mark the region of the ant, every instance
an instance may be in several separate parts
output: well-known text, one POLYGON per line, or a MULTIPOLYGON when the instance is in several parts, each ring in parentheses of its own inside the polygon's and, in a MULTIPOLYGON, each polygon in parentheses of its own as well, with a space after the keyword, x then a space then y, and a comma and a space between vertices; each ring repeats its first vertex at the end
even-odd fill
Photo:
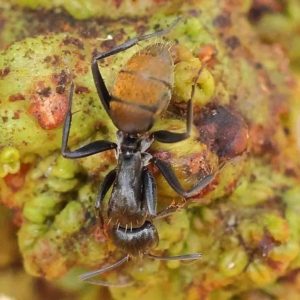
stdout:
POLYGON ((105 151, 115 149, 117 160, 117 168, 109 172, 100 187, 95 204, 96 215, 99 226, 103 231, 104 221, 101 211, 101 204, 111 186, 113 187, 108 206, 107 217, 113 225, 110 232, 113 243, 127 255, 119 261, 110 266, 81 275, 78 279, 94 284, 109 286, 123 286, 123 283, 112 283, 90 279, 95 276, 115 268, 134 257, 145 255, 158 260, 197 260, 202 254, 193 254, 171 257, 156 256, 149 251, 156 247, 159 241, 158 233, 151 220, 157 218, 162 218, 182 208, 180 205, 171 205, 161 212, 156 213, 157 195, 156 184, 153 175, 147 167, 150 163, 154 164, 164 176, 170 186, 182 197, 187 198, 198 193, 213 180, 223 167, 219 167, 218 171, 207 176, 189 191, 185 191, 178 180, 170 165, 147 152, 152 143, 156 140, 162 143, 175 143, 187 139, 190 135, 193 119, 193 108, 192 101, 199 76, 203 70, 203 66, 199 71, 192 87, 191 95, 187 105, 186 130, 183 134, 162 130, 149 133, 154 124, 155 118, 161 114, 167 107, 171 99, 173 84, 173 60, 169 50, 164 43, 157 43, 149 45, 133 55, 119 72, 111 92, 109 93, 102 77, 97 61, 126 50, 144 40, 169 33, 180 21, 179 17, 168 29, 142 36, 137 37, 96 56, 91 63, 92 74, 98 95, 104 108, 118 130, 116 143, 104 140, 97 140, 76 150, 69 151, 67 146, 72 117, 71 111, 74 88, 73 81, 70 89, 68 110, 66 114, 63 130, 61 153, 64 157, 72 159, 81 158, 105 151))

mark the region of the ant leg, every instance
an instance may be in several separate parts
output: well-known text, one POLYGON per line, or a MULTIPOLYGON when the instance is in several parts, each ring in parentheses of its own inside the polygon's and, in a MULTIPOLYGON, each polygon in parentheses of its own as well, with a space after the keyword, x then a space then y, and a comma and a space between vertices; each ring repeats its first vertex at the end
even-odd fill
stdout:
POLYGON ((61 152, 63 157, 72 159, 85 157, 108 150, 111 150, 117 148, 117 144, 109 141, 102 140, 93 142, 80 148, 73 151, 68 151, 68 147, 67 147, 69 135, 72 119, 72 111, 71 113, 73 95, 74 91, 74 84, 72 81, 69 97, 68 109, 65 118, 63 129, 62 141, 61 152))
POLYGON ((105 197, 106 194, 112 185, 115 180, 116 176, 116 168, 108 173, 104 179, 104 180, 100 187, 94 206, 96 213, 97 222, 101 230, 103 230, 104 224, 103 215, 102 217, 101 210, 101 206, 102 202, 105 197))
POLYGON ((155 218, 156 219, 161 219, 167 217, 176 212, 180 211, 185 208, 191 203, 196 202, 194 199, 189 199, 191 200, 183 201, 178 204, 173 204, 169 205, 169 206, 158 213, 157 214, 155 218), (180 203, 184 202, 183 203, 183 204, 180 203))
POLYGON ((155 180, 150 170, 146 169, 145 169, 142 174, 143 185, 145 198, 146 203, 148 212, 151 217, 156 219, 160 219, 168 216, 184 208, 189 204, 195 200, 191 200, 185 201, 183 205, 177 204, 173 204, 158 213, 156 213, 157 198, 157 189, 156 185, 155 180))
POLYGON ((111 96, 110 96, 103 79, 97 62, 99 60, 110 56, 126 50, 137 44, 139 42, 151 38, 155 36, 159 36, 164 35, 170 32, 177 24, 182 18, 178 18, 168 29, 157 32, 142 36, 139 36, 111 49, 111 50, 101 53, 95 56, 92 61, 91 66, 94 82, 100 99, 102 104, 108 115, 109 115, 111 96))
POLYGON ((164 261, 174 261, 178 260, 182 261, 191 260, 198 260, 202 255, 199 253, 191 254, 176 256, 169 257, 159 256, 154 255, 150 253, 146 254, 151 258, 164 261))
POLYGON ((142 175, 143 187, 145 200, 147 207, 148 212, 151 217, 156 217, 157 194, 157 189, 154 177, 153 176, 149 169, 146 168, 143 172, 142 175))
POLYGON ((195 88, 197 84, 197 82, 200 76, 204 69, 205 65, 203 63, 201 67, 202 68, 200 68, 192 86, 192 89, 190 99, 188 100, 187 107, 186 129, 186 132, 182 133, 177 133, 164 130, 157 131, 152 133, 154 137, 154 139, 160 142, 165 143, 174 143, 187 139, 190 135, 191 128, 193 124, 193 99, 195 92, 195 88))
POLYGON ((214 180, 216 176, 223 168, 226 164, 225 162, 220 165, 219 169, 215 172, 204 177, 196 186, 192 187, 189 191, 185 191, 182 187, 180 183, 170 165, 161 160, 157 159, 158 158, 153 158, 152 161, 158 168, 169 184, 178 194, 185 198, 187 198, 193 196, 197 194, 210 183, 214 180))
POLYGON ((167 34, 176 26, 181 19, 182 18, 178 18, 168 29, 163 30, 149 34, 143 36, 139 36, 132 39, 105 52, 98 54, 93 60, 95 61, 118 53, 126 50, 137 44, 140 41, 146 40, 155 36, 159 36, 167 34))
POLYGON ((95 276, 99 275, 103 273, 111 270, 121 265, 125 262, 129 260, 129 256, 128 255, 124 257, 124 258, 112 265, 101 269, 89 272, 86 273, 79 276, 79 280, 82 281, 84 281, 92 284, 105 286, 110 287, 122 287, 132 285, 133 283, 132 281, 123 283, 119 282, 115 283, 111 283, 109 282, 90 279, 95 276))
POLYGON ((110 110, 110 106, 109 104, 111 100, 111 97, 107 89, 104 81, 100 72, 98 64, 96 59, 93 59, 91 66, 94 82, 95 85, 97 90, 98 95, 105 110, 108 115, 110 115, 109 110, 110 110))

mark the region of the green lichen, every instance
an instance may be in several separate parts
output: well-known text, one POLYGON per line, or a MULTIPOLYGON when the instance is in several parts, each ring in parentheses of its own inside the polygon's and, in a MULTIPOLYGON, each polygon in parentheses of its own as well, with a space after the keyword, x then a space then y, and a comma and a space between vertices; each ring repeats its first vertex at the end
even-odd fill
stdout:
POLYGON ((3 149, 0 154, 0 166, 1 164, 0 173, 0 177, 2 178, 6 176, 8 174, 15 174, 19 172, 20 170, 20 154, 18 150, 18 149, 8 146, 3 149))
POLYGON ((43 223, 47 220, 47 218, 55 216, 61 209, 59 206, 61 204, 61 200, 59 194, 51 192, 49 193, 45 193, 41 194, 34 198, 29 201, 26 202, 23 213, 26 218, 30 221, 34 223, 42 224, 43 223))
POLYGON ((299 72, 300 68, 300 56, 299 52, 300 44, 300 38, 298 33, 300 26, 299 14, 300 12, 300 6, 299 1, 295 0, 289 0, 281 4, 281 10, 277 11, 273 11, 270 9, 269 13, 265 13, 259 21, 255 24, 259 33, 264 40, 271 43, 271 42, 280 43, 287 52, 291 60, 291 66, 295 71, 299 72))
POLYGON ((244 270, 248 263, 248 256, 244 249, 242 248, 237 248, 224 252, 220 258, 219 267, 220 272, 224 274, 226 276, 236 276, 242 273, 244 270))
MULTIPOLYGON (((202 259, 191 264, 155 261, 145 257, 124 264, 121 268, 103 275, 101 279, 113 282, 121 278, 132 278, 134 286, 122 289, 110 288, 110 295, 100 293, 102 298, 125 299, 227 299, 259 288, 279 297, 283 297, 283 287, 288 287, 289 295, 297 299, 298 291, 283 280, 277 280, 297 271, 300 267, 299 248, 300 224, 299 217, 299 153, 297 149, 297 122, 300 108, 296 88, 291 95, 292 85, 287 84, 291 78, 284 54, 275 47, 262 44, 245 18, 250 3, 245 3, 232 7, 229 1, 221 1, 217 7, 208 0, 192 4, 165 5, 163 11, 133 22, 128 19, 103 23, 90 20, 85 23, 66 18, 67 27, 56 24, 49 26, 47 16, 37 18, 35 14, 11 9, 3 15, 6 22, 8 14, 16 28, 22 28, 22 33, 8 34, 11 27, 8 21, 0 40, 10 46, 4 50, 0 59, 0 90, 1 106, 0 141, 2 166, 9 165, 0 184, 0 195, 2 203, 20 213, 23 221, 18 235, 19 245, 27 272, 50 280, 62 278, 74 266, 81 266, 90 270, 114 263, 123 255, 97 228, 93 206, 99 186, 106 174, 116 166, 114 151, 110 151, 74 161, 63 159, 60 154, 62 126, 71 80, 76 84, 73 105, 73 119, 69 143, 70 148, 74 149, 97 139, 115 140, 116 130, 100 104, 90 71, 92 53, 108 50, 107 36, 112 35, 118 45, 145 27, 150 34, 156 27, 165 28, 176 19, 178 13, 186 17, 168 36, 171 41, 177 40, 178 44, 174 47, 178 60, 175 66, 175 87, 170 110, 155 125, 154 130, 165 129, 181 132, 185 129, 185 108, 191 92, 191 85, 201 65, 198 57, 205 46, 214 46, 216 54, 210 58, 197 84, 194 102, 195 122, 189 139, 175 144, 154 143, 151 152, 171 163, 183 187, 188 189, 209 173, 217 169, 222 158, 211 145, 199 142, 204 134, 198 122, 203 107, 225 106, 242 117, 247 123, 250 141, 247 154, 228 163, 212 185, 181 211, 165 219, 155 221, 161 241, 155 253, 166 256, 202 252, 202 259), (53 114, 42 114, 50 103, 63 104, 58 112, 52 107, 53 114), (10 44, 14 35, 18 41, 10 44), (20 169, 13 169, 19 163, 20 169), (201 15, 196 16, 200 7, 201 15)), ((78 19, 107 15, 105 7, 111 3, 100 4, 72 2, 56 2, 18 1, 22 5, 36 9, 40 5, 46 8, 63 7, 78 19)), ((98 63, 109 88, 122 64, 136 49, 98 63)), ((163 209, 173 201, 183 201, 170 187, 160 173, 153 169, 158 188, 158 210, 163 209)), ((79 284, 78 290, 86 288, 85 300, 98 299, 97 289, 86 284, 79 284)), ((121 16, 136 16, 136 11, 124 10, 125 0, 118 10, 110 10, 112 19, 121 16)), ((77 276, 85 270, 77 270, 68 276, 68 282, 77 282, 77 276)), ((225 137, 228 130, 228 122, 223 127, 225 137)), ((110 190, 103 209, 105 213, 110 190)), ((71 286, 62 281, 60 286, 71 286)), ((208 132, 213 135, 213 125, 208 132)))
MULTIPOLYGON (((175 85, 176 87, 174 91, 177 96, 187 101, 190 98, 191 92, 186 89, 186 86, 192 86, 194 82, 194 78, 196 77, 199 70, 200 70, 201 66, 199 59, 195 58, 188 61, 176 64, 175 69, 175 85)), ((209 71, 205 69, 200 76, 198 82, 197 80, 197 85, 201 87, 201 89, 197 89, 194 98, 195 102, 204 105, 208 103, 214 91, 214 81, 213 77, 209 71)))

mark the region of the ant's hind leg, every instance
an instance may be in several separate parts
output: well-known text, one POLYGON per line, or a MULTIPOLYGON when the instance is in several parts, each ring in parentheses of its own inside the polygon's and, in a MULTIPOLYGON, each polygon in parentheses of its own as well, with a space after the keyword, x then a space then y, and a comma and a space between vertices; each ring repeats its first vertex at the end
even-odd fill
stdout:
POLYGON ((186 139, 190 136, 190 132, 193 124, 193 99, 195 92, 196 85, 199 78, 204 69, 205 65, 203 63, 201 67, 202 68, 200 68, 192 86, 192 90, 191 93, 190 98, 187 103, 187 107, 186 128, 186 132, 182 133, 177 133, 164 130, 157 131, 152 133, 154 139, 160 142, 165 143, 175 143, 186 139))
POLYGON ((123 282, 117 282, 115 283, 97 280, 91 279, 92 278, 103 273, 111 270, 121 265, 130 259, 128 255, 124 257, 124 258, 112 265, 98 270, 89 272, 81 275, 79 276, 79 280, 82 281, 89 282, 87 283, 98 285, 110 287, 123 287, 132 285, 133 283, 132 281, 121 283, 123 282))
POLYGON ((112 185, 115 180, 116 176, 116 168, 108 173, 104 179, 104 180, 100 187, 94 206, 96 213, 97 222, 101 230, 103 230, 104 226, 104 222, 103 217, 101 211, 101 205, 104 199, 106 194, 112 185))
POLYGON ((172 204, 167 207, 161 211, 157 213, 155 219, 161 219, 169 216, 176 212, 180 211, 188 207, 189 204, 196 203, 196 200, 192 199, 187 199, 189 200, 182 199, 184 200, 177 204, 172 204))
POLYGON ((222 163, 217 171, 208 175, 201 180, 196 186, 192 187, 189 191, 185 191, 182 187, 173 170, 169 164, 163 161, 153 157, 152 161, 158 168, 169 184, 178 194, 185 198, 187 198, 193 196, 197 194, 210 183, 214 180, 217 175, 223 168, 226 164, 226 162, 222 163))
POLYGON ((85 157, 108 150, 117 148, 117 144, 109 141, 102 140, 93 142, 80 148, 73 151, 68 151, 68 142, 71 124, 72 122, 72 111, 71 113, 74 88, 74 84, 72 81, 69 96, 68 107, 64 122, 62 140, 61 152, 63 157, 72 159, 85 157))
POLYGON ((153 37, 168 34, 178 23, 181 19, 182 18, 178 18, 168 29, 163 30, 149 34, 143 36, 139 36, 129 40, 129 41, 123 43, 123 44, 116 46, 110 50, 107 51, 99 54, 94 57, 93 61, 99 60, 110 56, 126 50, 137 44, 140 41, 146 40, 153 37))

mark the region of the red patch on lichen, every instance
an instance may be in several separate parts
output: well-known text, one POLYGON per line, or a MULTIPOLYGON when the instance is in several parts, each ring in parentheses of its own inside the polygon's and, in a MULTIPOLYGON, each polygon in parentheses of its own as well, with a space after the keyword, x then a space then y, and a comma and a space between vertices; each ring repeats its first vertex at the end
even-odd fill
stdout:
POLYGON ((29 109, 29 113, 36 118, 41 128, 46 129, 52 129, 56 128, 62 124, 68 107, 68 99, 66 95, 59 94, 55 93, 50 93, 48 97, 42 97, 38 95, 33 95, 31 98, 31 105, 29 109))
POLYGON ((75 94, 88 93, 90 93, 90 91, 87 87, 81 86, 76 86, 75 90, 75 94))
POLYGON ((228 28, 232 26, 231 18, 230 17, 230 13, 225 11, 224 10, 223 14, 218 15, 213 21, 213 25, 216 27, 220 29, 223 29, 228 28))
POLYGON ((9 100, 10 102, 14 102, 22 100, 25 100, 25 96, 23 94, 19 93, 11 95, 10 94, 9 100))
POLYGON ((122 3, 122 0, 114 0, 114 4, 116 8, 119 8, 122 3))
POLYGON ((200 141, 205 144, 220 157, 232 158, 242 154, 246 150, 248 143, 248 130, 246 125, 242 119, 233 114, 227 109, 221 106, 215 107, 208 107, 204 108, 196 119, 195 123, 200 133, 200 141))
POLYGON ((84 45, 82 41, 78 38, 71 37, 67 37, 63 40, 62 44, 65 45, 74 45, 78 47, 78 49, 83 50, 84 50, 84 45))
POLYGON ((20 112, 19 111, 15 111, 14 114, 15 115, 11 118, 15 120, 20 119, 20 112))
POLYGON ((104 224, 104 228, 103 230, 98 227, 100 226, 96 226, 94 232, 94 236, 96 241, 99 242, 104 242, 106 241, 108 236, 107 233, 109 229, 108 225, 106 224, 104 224))
POLYGON ((81 73, 82 74, 87 74, 89 70, 89 69, 85 62, 77 61, 76 66, 75 64, 75 69, 77 74, 81 73))
POLYGON ((8 174, 8 175, 4 177, 4 181, 7 187, 8 187, 14 192, 21 190, 24 185, 26 175, 30 168, 30 164, 22 164, 20 170, 17 174, 8 174))
POLYGON ((258 155, 262 155, 266 153, 277 155, 279 151, 277 146, 272 139, 275 133, 273 128, 266 128, 259 124, 256 124, 251 126, 249 132, 250 130, 251 144, 251 148, 254 154, 258 155))
POLYGON ((52 75, 52 78, 51 78, 54 83, 60 85, 66 85, 69 81, 69 75, 65 72, 67 71, 62 70, 60 73, 56 73, 52 75))
POLYGON ((106 51, 110 50, 116 46, 116 42, 113 38, 112 40, 106 40, 101 43, 101 45, 100 45, 102 50, 106 51))
POLYGON ((0 78, 3 78, 7 76, 10 72, 10 68, 8 67, 7 67, 3 69, 0 69, 0 78))
POLYGON ((167 0, 153 0, 153 2, 159 4, 163 4, 171 1, 167 0))
POLYGON ((200 175, 203 177, 208 175, 211 171, 212 170, 208 170, 209 166, 207 164, 206 152, 202 152, 204 153, 197 153, 187 156, 189 157, 184 158, 183 164, 186 166, 185 171, 190 175, 200 175))
POLYGON ((20 228, 23 222, 23 215, 21 210, 14 210, 14 214, 13 216, 12 223, 18 227, 19 228, 20 228))

